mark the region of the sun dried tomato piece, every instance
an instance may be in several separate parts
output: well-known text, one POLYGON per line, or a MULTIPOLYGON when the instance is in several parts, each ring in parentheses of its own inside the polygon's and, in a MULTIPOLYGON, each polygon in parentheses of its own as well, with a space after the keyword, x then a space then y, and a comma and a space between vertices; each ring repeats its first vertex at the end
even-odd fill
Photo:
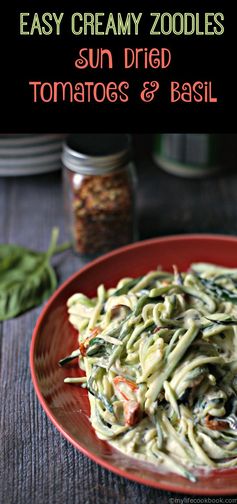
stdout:
POLYGON ((227 429, 229 426, 228 422, 220 420, 218 420, 213 417, 210 416, 212 415, 207 415, 205 418, 205 424, 209 429, 213 430, 217 430, 219 431, 227 429))
POLYGON ((131 426, 133 426, 137 424, 139 420, 140 416, 140 406, 138 402, 136 401, 128 400, 130 401, 126 401, 124 405, 124 413, 125 421, 126 425, 131 426))

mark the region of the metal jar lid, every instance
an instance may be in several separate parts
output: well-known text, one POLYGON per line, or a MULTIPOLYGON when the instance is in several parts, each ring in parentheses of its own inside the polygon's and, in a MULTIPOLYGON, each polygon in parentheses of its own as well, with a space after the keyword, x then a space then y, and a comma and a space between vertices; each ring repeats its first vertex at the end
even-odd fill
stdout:
POLYGON ((129 135, 123 134, 73 134, 69 136, 64 144, 62 158, 63 165, 72 171, 82 174, 95 174, 99 175, 105 173, 118 169, 127 164, 130 158, 130 139, 129 135))

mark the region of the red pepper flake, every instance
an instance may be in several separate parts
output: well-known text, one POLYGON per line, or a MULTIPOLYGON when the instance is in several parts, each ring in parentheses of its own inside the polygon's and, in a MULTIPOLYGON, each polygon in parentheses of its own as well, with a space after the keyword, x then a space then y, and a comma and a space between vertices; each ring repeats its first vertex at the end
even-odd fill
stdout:
POLYGON ((96 327, 92 330, 91 331, 91 335, 88 339, 88 341, 94 337, 95 337, 101 332, 102 332, 101 328, 100 327, 96 327))
POLYGON ((130 380, 128 380, 124 377, 120 376, 116 376, 113 380, 114 384, 117 385, 119 383, 126 383, 129 387, 133 391, 138 389, 138 387, 136 383, 130 380))
POLYGON ((80 343, 79 341, 79 348, 81 356, 83 356, 83 358, 86 354, 87 346, 86 347, 84 343, 80 343))
POLYGON ((163 327, 159 326, 157 327, 153 330, 153 334, 157 333, 158 331, 162 329, 162 328, 163 327))
POLYGON ((137 387, 136 383, 126 379, 126 378, 121 376, 117 376, 113 379, 114 385, 118 387, 119 391, 123 398, 127 401, 129 401, 129 397, 121 390, 120 391, 119 385, 120 383, 124 383, 133 391, 137 390, 138 389, 138 385, 137 387))
POLYGON ((102 331, 100 327, 96 327, 92 330, 91 331, 91 335, 87 338, 86 338, 84 342, 79 342, 79 346, 80 354, 85 357, 87 349, 90 341, 91 340, 94 338, 102 331))

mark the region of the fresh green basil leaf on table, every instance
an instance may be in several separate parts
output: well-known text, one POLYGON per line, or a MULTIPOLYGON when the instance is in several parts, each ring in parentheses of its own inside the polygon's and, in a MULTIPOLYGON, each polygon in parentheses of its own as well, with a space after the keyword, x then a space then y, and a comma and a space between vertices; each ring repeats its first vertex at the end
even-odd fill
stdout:
POLYGON ((57 228, 53 228, 49 247, 46 252, 38 252, 13 244, 0 244, 0 321, 6 320, 14 317, 30 309, 43 303, 53 292, 57 286, 57 278, 54 270, 50 263, 52 256, 70 248, 71 244, 67 243, 57 246, 59 231, 57 228))

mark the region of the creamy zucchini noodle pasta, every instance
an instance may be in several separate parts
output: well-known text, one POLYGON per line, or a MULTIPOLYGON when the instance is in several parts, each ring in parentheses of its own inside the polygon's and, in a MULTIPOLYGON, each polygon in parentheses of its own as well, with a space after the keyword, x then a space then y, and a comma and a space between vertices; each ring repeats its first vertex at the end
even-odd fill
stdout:
POLYGON ((67 302, 70 323, 78 330, 78 349, 60 361, 61 366, 78 357, 80 368, 85 371, 85 376, 64 379, 70 383, 77 383, 88 389, 91 412, 90 420, 99 438, 105 440, 128 456, 156 465, 159 469, 175 473, 194 481, 202 469, 229 468, 237 465, 237 270, 208 264, 198 263, 192 265, 187 273, 180 273, 175 265, 173 274, 158 269, 136 279, 126 278, 120 280, 117 286, 106 290, 102 284, 97 288, 97 296, 91 299, 80 293, 74 294, 67 302))

